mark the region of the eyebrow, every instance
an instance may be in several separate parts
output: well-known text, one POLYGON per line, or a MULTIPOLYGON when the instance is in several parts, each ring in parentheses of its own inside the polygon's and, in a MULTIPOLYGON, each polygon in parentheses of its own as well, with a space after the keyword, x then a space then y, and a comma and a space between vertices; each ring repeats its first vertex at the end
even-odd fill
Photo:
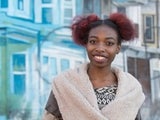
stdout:
MULTIPOLYGON (((106 40, 110 39, 117 40, 113 37, 107 37, 105 38, 106 40)), ((89 36, 88 38, 99 38, 97 36, 91 35, 93 36, 89 36)))

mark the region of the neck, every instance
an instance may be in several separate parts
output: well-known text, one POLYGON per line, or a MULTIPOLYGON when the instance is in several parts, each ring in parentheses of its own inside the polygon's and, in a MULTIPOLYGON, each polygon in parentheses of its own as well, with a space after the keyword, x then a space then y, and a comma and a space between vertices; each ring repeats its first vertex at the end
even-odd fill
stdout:
POLYGON ((90 80, 92 83, 94 87, 98 87, 109 86, 115 84, 117 84, 117 79, 115 75, 111 69, 111 67, 102 68, 96 67, 89 65, 88 69, 88 73, 90 80))
POLYGON ((108 76, 108 75, 113 73, 110 67, 109 68, 105 68, 97 67, 89 66, 88 69, 88 73, 90 77, 99 78, 103 78, 107 76, 108 76))

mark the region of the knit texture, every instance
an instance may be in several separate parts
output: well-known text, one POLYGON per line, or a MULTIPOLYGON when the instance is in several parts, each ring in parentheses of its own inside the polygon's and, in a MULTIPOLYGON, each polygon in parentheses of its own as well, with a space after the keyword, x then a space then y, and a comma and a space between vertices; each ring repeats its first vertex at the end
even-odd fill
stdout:
POLYGON ((57 100, 60 111, 64 120, 135 120, 137 113, 144 101, 145 97, 143 93, 142 88, 140 84, 137 79, 134 78, 131 74, 123 72, 123 71, 117 68, 113 67, 112 69, 118 79, 118 86, 116 95, 114 100, 100 110, 97 103, 97 99, 92 85, 89 79, 87 72, 87 64, 83 64, 78 68, 64 72, 64 73, 59 75, 54 79, 53 84, 53 93, 54 93, 57 100))

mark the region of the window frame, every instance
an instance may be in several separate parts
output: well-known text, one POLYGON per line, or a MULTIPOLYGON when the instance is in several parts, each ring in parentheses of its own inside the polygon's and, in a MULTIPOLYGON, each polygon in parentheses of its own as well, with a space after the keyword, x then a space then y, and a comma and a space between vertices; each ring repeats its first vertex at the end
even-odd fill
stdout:
POLYGON ((47 7, 42 7, 42 15, 41 16, 43 25, 44 24, 51 24, 52 22, 52 20, 53 8, 47 7), (47 12, 43 11, 46 10, 47 10, 47 12), (50 13, 48 11, 49 9, 50 13))
POLYGON ((66 1, 68 0, 66 0, 62 0, 61 11, 62 11, 61 18, 61 23, 64 25, 70 25, 72 19, 75 15, 75 0, 66 1), (66 14, 65 13, 66 9, 69 9, 73 12, 71 14, 73 15, 66 17, 65 18, 66 14), (67 21, 69 22, 64 22, 67 21))
POLYGON ((4 9, 7 8, 8 8, 8 0, 3 1, 5 0, 0 0, 0 8, 4 9))
POLYGON ((86 14, 93 13, 94 11, 94 0, 84 0, 83 3, 83 13, 86 14), (87 3, 86 4, 86 2, 87 2, 87 3))
POLYGON ((23 11, 24 9, 24 0, 18 0, 17 3, 17 10, 23 11))
POLYGON ((154 23, 155 17, 154 15, 143 15, 143 28, 144 34, 143 39, 144 37, 143 42, 146 43, 155 43, 155 30, 154 26, 155 22, 154 23), (150 24, 149 22, 148 24, 149 20, 150 18, 150 24), (150 33, 150 35, 148 34, 146 33, 150 33), (148 19, 148 22, 147 21, 148 19))
POLYGON ((25 53, 13 53, 11 56, 11 79, 12 77, 11 86, 11 92, 16 95, 24 95, 27 91, 27 87, 26 89, 27 85, 26 87, 27 81, 27 54, 25 53), (25 64, 24 65, 25 68, 23 70, 19 69, 15 69, 14 66, 14 61, 13 63, 14 58, 12 57, 15 55, 24 55, 25 58, 24 59, 25 64), (24 83, 23 87, 24 85, 24 90, 20 91, 22 92, 16 93, 15 88, 16 88, 15 83, 15 81, 14 76, 16 76, 14 75, 25 76, 24 83))

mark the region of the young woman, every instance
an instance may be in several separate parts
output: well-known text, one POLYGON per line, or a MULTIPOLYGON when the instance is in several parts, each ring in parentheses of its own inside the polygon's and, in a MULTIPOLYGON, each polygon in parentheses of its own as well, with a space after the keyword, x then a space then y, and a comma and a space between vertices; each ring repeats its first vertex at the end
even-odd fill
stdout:
POLYGON ((115 57, 120 51, 122 42, 132 40, 134 39, 134 28, 131 22, 125 15, 118 13, 112 13, 108 19, 102 20, 95 15, 92 15, 77 17, 73 20, 72 29, 72 33, 73 39, 76 43, 85 47, 89 58, 90 62, 82 64, 82 65, 74 69, 67 70, 67 71, 57 76, 53 81, 52 90, 47 103, 45 112, 43 120, 93 120, 132 120, 139 119, 138 112, 144 101, 145 97, 140 84, 137 79, 132 76, 131 74, 124 72, 120 69, 111 65, 115 57))

